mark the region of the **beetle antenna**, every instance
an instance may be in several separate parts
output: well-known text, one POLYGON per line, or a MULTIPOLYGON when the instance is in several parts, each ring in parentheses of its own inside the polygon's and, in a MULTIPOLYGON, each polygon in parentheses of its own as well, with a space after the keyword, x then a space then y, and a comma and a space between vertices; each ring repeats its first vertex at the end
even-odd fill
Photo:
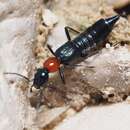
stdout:
POLYGON ((3 73, 7 75, 9 74, 16 75, 25 79, 29 82, 33 81, 32 80, 28 80, 30 79, 25 76, 17 73, 5 72, 3 73))

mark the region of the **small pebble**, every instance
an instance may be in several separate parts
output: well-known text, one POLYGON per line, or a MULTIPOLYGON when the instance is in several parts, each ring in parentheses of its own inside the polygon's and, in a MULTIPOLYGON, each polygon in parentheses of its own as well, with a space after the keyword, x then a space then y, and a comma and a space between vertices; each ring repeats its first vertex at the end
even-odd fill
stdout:
POLYGON ((111 47, 109 43, 107 43, 106 46, 107 50, 108 49, 111 47))

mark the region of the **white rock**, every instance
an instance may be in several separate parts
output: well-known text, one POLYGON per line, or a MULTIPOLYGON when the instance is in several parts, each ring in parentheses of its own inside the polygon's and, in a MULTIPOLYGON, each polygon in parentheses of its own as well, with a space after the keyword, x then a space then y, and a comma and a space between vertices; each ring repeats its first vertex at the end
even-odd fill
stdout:
POLYGON ((7 85, 7 80, 11 80, 18 81, 19 77, 18 77, 14 75, 10 75, 8 76, 2 75, 2 72, 14 72, 22 74, 28 76, 28 72, 32 70, 33 69, 29 66, 34 64, 33 63, 33 56, 31 46, 32 48, 32 39, 34 39, 35 35, 36 20, 35 15, 35 9, 34 7, 35 5, 32 0, 4 0, 0 1, 0 74, 1 72, 0 79, 0 130, 21 130, 25 127, 30 126, 32 125, 33 121, 32 121, 35 116, 35 111, 31 108, 30 107, 26 98, 26 97, 19 88, 16 88, 17 83, 16 82, 12 85, 7 85))
POLYGON ((64 27, 67 25, 63 22, 65 21, 60 21, 53 29, 51 32, 51 35, 48 36, 48 40, 47 43, 52 46, 52 47, 54 51, 61 46, 67 41, 67 36, 66 38, 64 27))
POLYGON ((49 26, 51 27, 58 22, 58 17, 48 9, 45 9, 42 16, 43 18, 44 23, 49 26))

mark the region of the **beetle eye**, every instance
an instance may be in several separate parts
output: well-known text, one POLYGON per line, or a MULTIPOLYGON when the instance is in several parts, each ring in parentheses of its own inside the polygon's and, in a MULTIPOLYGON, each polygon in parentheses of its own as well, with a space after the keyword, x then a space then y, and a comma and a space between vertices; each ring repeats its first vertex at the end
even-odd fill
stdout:
POLYGON ((40 74, 43 76, 45 76, 45 73, 40 74))

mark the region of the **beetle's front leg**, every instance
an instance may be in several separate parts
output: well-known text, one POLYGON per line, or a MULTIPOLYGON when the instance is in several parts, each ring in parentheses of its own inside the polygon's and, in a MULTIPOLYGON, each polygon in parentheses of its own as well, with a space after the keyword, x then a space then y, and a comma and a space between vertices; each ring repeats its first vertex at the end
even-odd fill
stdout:
POLYGON ((63 66, 59 68, 59 72, 61 79, 63 83, 64 84, 65 84, 65 80, 64 73, 64 66, 63 66))

